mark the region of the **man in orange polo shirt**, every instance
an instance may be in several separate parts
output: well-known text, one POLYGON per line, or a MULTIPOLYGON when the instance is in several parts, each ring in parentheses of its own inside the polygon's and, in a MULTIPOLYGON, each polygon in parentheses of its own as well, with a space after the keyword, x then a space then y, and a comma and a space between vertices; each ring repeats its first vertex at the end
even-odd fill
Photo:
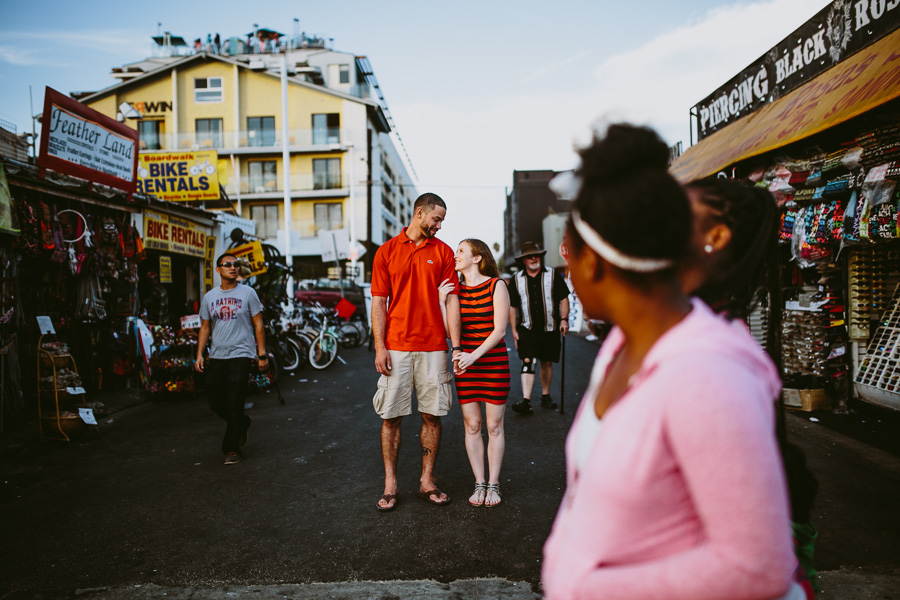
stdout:
POLYGON ((412 414, 411 398, 414 387, 423 424, 420 435, 422 450, 422 469, 418 497, 434 505, 447 504, 451 499, 437 487, 433 473, 441 436, 441 416, 448 414, 452 399, 451 376, 447 369, 447 343, 437 289, 445 279, 455 285, 447 300, 447 315, 454 361, 460 353, 460 313, 457 292, 459 284, 455 268, 454 252, 447 244, 435 238, 446 215, 446 204, 437 194, 425 193, 416 200, 410 225, 379 248, 374 258, 372 276, 372 328, 376 354, 375 367, 381 375, 373 402, 374 408, 382 419, 381 442, 385 473, 384 493, 375 507, 381 511, 391 511, 397 504, 397 466, 403 416, 412 414))

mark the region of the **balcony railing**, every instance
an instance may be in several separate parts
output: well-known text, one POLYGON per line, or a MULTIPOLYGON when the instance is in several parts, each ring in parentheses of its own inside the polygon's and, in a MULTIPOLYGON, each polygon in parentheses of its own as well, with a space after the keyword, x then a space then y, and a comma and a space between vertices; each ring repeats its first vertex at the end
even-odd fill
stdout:
MULTIPOLYGON (((291 192, 306 192, 336 190, 344 190, 347 182, 338 177, 327 177, 323 175, 307 173, 303 174, 292 174, 290 180, 291 192)), ((242 176, 240 182, 240 191, 242 195, 261 194, 271 194, 280 193, 284 190, 282 178, 272 179, 247 178, 242 176)), ((225 189, 230 198, 236 198, 237 190, 235 178, 231 177, 225 189)))
MULTIPOLYGON (((145 151, 160 150, 176 151, 181 150, 205 150, 241 148, 266 148, 281 149, 283 141, 282 129, 251 129, 238 131, 230 130, 208 133, 185 132, 181 133, 164 133, 141 139, 140 149, 145 151)), ((302 147, 333 146, 355 138, 356 133, 365 133, 346 129, 319 129, 307 128, 288 130, 288 147, 302 147)))
MULTIPOLYGON (((338 229, 347 227, 346 223, 337 223, 319 222, 312 219, 299 219, 292 222, 292 231, 294 236, 301 239, 308 239, 317 238, 320 230, 325 230, 338 229)), ((274 222, 270 220, 264 221, 257 221, 257 235, 262 238, 267 239, 274 239, 278 237, 278 230, 283 229, 283 221, 274 222)))

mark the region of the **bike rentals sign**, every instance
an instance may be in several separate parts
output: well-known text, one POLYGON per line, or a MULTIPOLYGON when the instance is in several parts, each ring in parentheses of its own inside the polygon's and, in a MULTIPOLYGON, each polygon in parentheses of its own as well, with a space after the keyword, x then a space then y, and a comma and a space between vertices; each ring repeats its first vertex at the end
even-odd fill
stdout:
POLYGON ((209 230, 187 220, 145 209, 143 218, 144 226, 144 244, 147 249, 188 255, 202 258, 206 256, 206 239, 209 234, 209 230))
POLYGON ((216 151, 141 153, 139 157, 137 188, 138 193, 151 194, 168 201, 196 201, 215 200, 219 198, 218 159, 216 151))
POLYGON ((228 253, 233 255, 237 258, 249 262, 251 272, 249 277, 258 275, 267 272, 264 252, 260 241, 255 241, 228 250, 228 253))

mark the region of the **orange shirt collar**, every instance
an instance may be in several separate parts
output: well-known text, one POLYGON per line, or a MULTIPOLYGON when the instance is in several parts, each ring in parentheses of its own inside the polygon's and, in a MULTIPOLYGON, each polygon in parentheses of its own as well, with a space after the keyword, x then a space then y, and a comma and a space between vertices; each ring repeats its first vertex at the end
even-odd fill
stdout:
MULTIPOLYGON (((406 226, 401 231, 399 235, 401 238, 400 242, 403 243, 408 243, 406 242, 415 243, 406 235, 406 226)), ((425 237, 425 243, 431 245, 435 243, 433 238, 429 238, 425 237)))

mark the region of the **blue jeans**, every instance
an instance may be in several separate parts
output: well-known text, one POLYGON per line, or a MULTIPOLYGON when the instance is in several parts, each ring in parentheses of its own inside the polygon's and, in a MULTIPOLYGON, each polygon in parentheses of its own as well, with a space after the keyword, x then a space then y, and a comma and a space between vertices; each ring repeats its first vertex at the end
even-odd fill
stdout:
POLYGON ((244 358, 232 359, 208 359, 205 370, 209 405, 212 411, 226 422, 226 430, 222 444, 222 453, 234 452, 241 454, 239 443, 241 437, 250 424, 250 418, 244 415, 244 405, 252 359, 244 358))

